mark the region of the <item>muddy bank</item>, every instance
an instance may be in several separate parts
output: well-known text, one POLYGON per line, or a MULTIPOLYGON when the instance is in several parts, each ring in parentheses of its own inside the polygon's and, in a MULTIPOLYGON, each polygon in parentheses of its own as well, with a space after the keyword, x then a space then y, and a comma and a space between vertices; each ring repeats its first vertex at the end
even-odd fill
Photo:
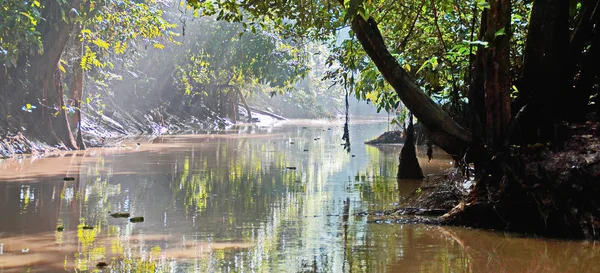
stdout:
MULTIPOLYGON (((365 141, 365 144, 373 145, 390 144, 400 144, 405 142, 406 136, 403 130, 395 130, 386 132, 385 132, 376 138, 371 140, 365 141)), ((415 145, 426 145, 429 139, 428 132, 425 127, 418 123, 414 124, 415 136, 415 145)))
MULTIPOLYGON (((443 219, 438 217, 447 213, 459 204, 462 199, 466 198, 471 187, 473 181, 466 179, 458 168, 450 168, 438 174, 430 175, 426 176, 421 185, 407 197, 401 199, 398 207, 393 209, 382 211, 363 213, 361 215, 369 217, 369 221, 375 223, 412 223, 443 224, 443 219)), ((401 179, 398 183, 405 183, 401 179)))
POLYGON ((560 148, 549 144, 538 144, 525 147, 513 146, 509 153, 499 154, 486 165, 485 174, 478 180, 468 180, 459 169, 451 169, 438 175, 427 177, 422 186, 401 203, 397 209, 370 214, 373 222, 424 223, 466 226, 515 232, 547 237, 600 240, 600 132, 598 123, 587 124, 570 126, 571 136, 560 148))
MULTIPOLYGON (((155 136, 165 134, 176 134, 193 133, 201 131, 208 131, 225 128, 234 124, 228 119, 219 117, 214 113, 208 116, 198 117, 180 110, 165 106, 144 109, 144 107, 134 107, 128 110, 118 104, 107 105, 100 111, 91 105, 82 110, 82 118, 81 127, 83 139, 87 147, 112 147, 121 145, 122 140, 133 136, 146 135, 155 136)), ((0 158, 8 158, 23 154, 30 154, 34 157, 68 149, 63 145, 52 146, 37 140, 35 136, 29 135, 28 132, 2 125, 0 131, 0 158)), ((77 130, 76 122, 71 122, 73 131, 77 130)), ((244 115, 245 111, 239 114, 244 115)))
POLYGON ((538 144, 521 147, 514 146, 509 153, 499 154, 487 164, 486 175, 480 180, 466 198, 448 214, 443 217, 444 223, 455 225, 467 225, 476 227, 506 230, 551 237, 586 239, 600 239, 600 175, 600 133, 598 123, 570 126, 571 136, 564 144, 564 150, 557 151, 560 147, 544 144, 538 144))

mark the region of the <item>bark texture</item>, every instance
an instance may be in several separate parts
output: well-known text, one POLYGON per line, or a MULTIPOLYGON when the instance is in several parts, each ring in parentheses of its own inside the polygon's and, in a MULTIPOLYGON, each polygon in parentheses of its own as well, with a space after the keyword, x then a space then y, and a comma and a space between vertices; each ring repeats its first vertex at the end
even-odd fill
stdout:
POLYGON ((511 8, 510 0, 491 0, 489 10, 488 8, 486 39, 490 46, 487 50, 484 61, 485 81, 484 85, 485 95, 486 123, 486 136, 488 146, 496 149, 504 146, 511 116, 510 109, 510 92, 512 84, 511 82, 509 53, 510 51, 510 30, 511 8))
POLYGON ((530 117, 524 117, 525 123, 521 124, 522 133, 525 143, 545 142, 553 139, 553 124, 562 116, 559 98, 560 92, 569 92, 572 88, 572 77, 569 73, 569 1, 557 0, 534 0, 527 37, 527 41, 524 54, 524 67, 519 91, 529 108, 530 117))

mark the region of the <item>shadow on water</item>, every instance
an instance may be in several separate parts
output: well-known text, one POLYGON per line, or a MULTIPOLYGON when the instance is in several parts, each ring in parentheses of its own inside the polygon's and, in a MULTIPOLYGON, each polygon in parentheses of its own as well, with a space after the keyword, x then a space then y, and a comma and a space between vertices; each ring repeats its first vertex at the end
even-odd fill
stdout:
MULTIPOLYGON (((399 181, 395 179, 400 145, 374 147, 361 144, 364 140, 375 138, 387 128, 387 123, 357 121, 348 128, 354 143, 351 156, 342 147, 343 122, 291 121, 268 127, 243 127, 208 135, 166 136, 150 140, 136 140, 119 149, 93 149, 42 159, 4 160, 0 164, 0 272, 82 272, 95 270, 98 262, 106 262, 108 272, 256 272, 586 272, 599 265, 598 250, 593 243, 572 242, 522 238, 497 233, 456 228, 415 225, 368 224, 366 217, 354 216, 357 212, 392 208, 405 196, 420 186, 421 181, 399 181), (143 223, 132 223, 124 218, 111 218, 111 212, 125 212, 146 218, 143 223), (64 176, 72 176, 76 181, 63 181, 64 176)), ((451 166, 451 160, 438 150, 431 162, 426 161, 425 150, 418 149, 419 159, 425 174, 434 173, 451 166)))

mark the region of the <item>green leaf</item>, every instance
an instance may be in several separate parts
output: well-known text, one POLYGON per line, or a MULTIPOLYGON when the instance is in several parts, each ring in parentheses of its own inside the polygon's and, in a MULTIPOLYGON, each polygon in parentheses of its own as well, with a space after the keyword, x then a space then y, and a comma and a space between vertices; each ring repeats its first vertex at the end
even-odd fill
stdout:
POLYGON ((362 0, 350 0, 349 3, 349 5, 345 13, 344 20, 344 22, 346 22, 353 18, 356 14, 357 15, 360 5, 362 4, 362 0))
POLYGON ((505 30, 505 28, 503 28, 499 29, 495 34, 495 37, 503 36, 506 35, 505 30))
POLYGON ((37 25, 37 20, 36 20, 29 14, 25 12, 18 12, 22 15, 26 16, 34 26, 37 25))

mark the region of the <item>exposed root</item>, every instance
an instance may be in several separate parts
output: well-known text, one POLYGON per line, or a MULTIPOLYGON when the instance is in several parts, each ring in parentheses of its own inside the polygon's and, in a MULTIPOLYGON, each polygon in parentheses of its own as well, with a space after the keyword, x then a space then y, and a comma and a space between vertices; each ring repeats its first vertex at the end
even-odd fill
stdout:
POLYGON ((588 123, 589 124, 571 127, 575 134, 565 144, 563 151, 553 152, 552 147, 542 144, 531 145, 527 147, 514 147, 510 153, 499 154, 490 161, 485 171, 487 175, 478 181, 477 185, 465 200, 444 217, 444 223, 456 225, 465 225, 484 228, 500 229, 552 237, 592 239, 600 239, 600 156, 600 145, 598 124, 588 123))

